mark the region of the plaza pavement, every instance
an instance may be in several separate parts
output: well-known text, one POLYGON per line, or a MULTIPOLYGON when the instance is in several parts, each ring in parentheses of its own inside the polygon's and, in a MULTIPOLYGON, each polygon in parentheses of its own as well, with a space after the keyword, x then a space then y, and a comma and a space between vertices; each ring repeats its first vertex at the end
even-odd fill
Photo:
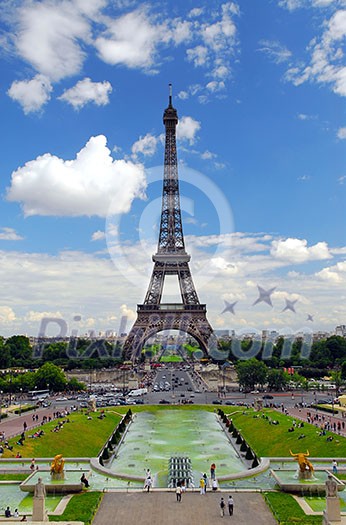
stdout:
POLYGON ((158 492, 154 491, 149 493, 144 492, 114 493, 110 492, 105 494, 100 507, 91 525, 176 525, 182 523, 190 525, 213 525, 218 522, 229 522, 238 525, 278 525, 260 493, 232 493, 234 501, 234 516, 228 516, 228 508, 225 509, 225 516, 221 518, 219 503, 222 496, 227 503, 228 492, 214 493, 210 492, 203 496, 196 492, 183 494, 181 503, 177 503, 175 492, 158 492))

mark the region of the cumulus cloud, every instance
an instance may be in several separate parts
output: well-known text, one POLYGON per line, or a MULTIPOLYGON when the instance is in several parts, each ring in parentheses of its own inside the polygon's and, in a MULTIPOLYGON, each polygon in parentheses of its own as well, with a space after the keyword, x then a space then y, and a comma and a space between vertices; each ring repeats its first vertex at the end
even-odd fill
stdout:
POLYGON ((0 305, 0 322, 6 324, 11 323, 16 319, 16 315, 12 308, 5 306, 0 305))
MULTIPOLYGON (((15 11, 17 18, 16 23, 15 44, 19 55, 30 64, 37 71, 47 77, 53 82, 75 74, 80 71, 86 55, 81 46, 80 42, 90 42, 91 35, 89 22, 85 15, 92 14, 92 11, 86 12, 82 6, 82 2, 59 2, 55 0, 44 2, 36 3, 28 2, 24 3, 15 11)), ((94 5, 98 8, 103 4, 97 0, 94 5)), ((90 1, 85 3, 90 6, 90 1)))
POLYGON ((135 158, 137 157, 139 153, 145 156, 150 156, 154 155, 156 151, 157 145, 159 139, 148 132, 144 137, 140 137, 140 139, 135 142, 132 146, 132 153, 135 158))
POLYGON ((49 101, 51 93, 53 89, 50 82, 46 76, 38 74, 32 80, 14 81, 7 92, 7 93, 13 100, 18 102, 22 107, 25 114, 38 111, 49 101))
POLYGON ((92 234, 91 241, 97 241, 105 239, 106 236, 104 231, 98 230, 92 234))
POLYGON ((95 46, 101 59, 106 62, 113 65, 120 64, 126 65, 127 67, 149 69, 155 64, 156 48, 159 42, 168 38, 166 23, 156 24, 150 17, 146 9, 141 8, 123 15, 115 19, 111 18, 106 20, 107 28, 103 35, 99 36, 95 41, 95 46))
POLYGON ((16 231, 12 228, 7 227, 4 227, 0 228, 0 240, 15 241, 23 240, 23 237, 16 233, 16 231))
POLYGON ((143 166, 129 161, 113 159, 106 144, 106 138, 102 135, 91 137, 87 143, 77 154, 75 159, 66 161, 51 154, 47 153, 27 163, 12 173, 11 185, 7 192, 7 200, 21 202, 25 216, 38 215, 73 216, 90 216, 95 215, 105 217, 111 204, 113 213, 122 213, 128 211, 134 198, 143 196, 145 185, 145 179, 143 166))
POLYGON ((77 83, 75 86, 67 90, 58 98, 72 105, 75 109, 79 109, 88 103, 93 102, 98 106, 107 105, 109 102, 109 96, 112 91, 112 87, 109 81, 97 82, 92 82, 90 78, 85 78, 77 83))
MULTIPOLYGON (((235 20, 240 14, 239 8, 235 2, 225 2, 218 8, 211 6, 192 9, 186 17, 167 16, 167 12, 157 13, 149 3, 133 9, 134 2, 116 2, 112 4, 109 0, 72 0, 68 2, 59 0, 46 0, 41 2, 19 2, 12 6, 6 20, 10 27, 9 32, 0 37, 4 50, 10 53, 8 43, 12 42, 11 52, 16 54, 29 65, 39 75, 36 80, 45 78, 45 89, 41 86, 40 94, 23 106, 27 112, 36 111, 49 99, 50 85, 72 76, 79 75, 88 56, 96 53, 100 60, 108 64, 140 69, 148 73, 156 73, 165 57, 163 53, 178 45, 185 47, 187 58, 197 67, 205 67, 206 76, 214 80, 224 81, 231 73, 231 61, 237 50, 237 30, 235 20)), ((109 85, 97 83, 91 85, 85 80, 63 94, 61 98, 78 108, 89 102, 104 104, 108 102, 109 85)), ((17 100, 25 98, 23 93, 16 95, 15 88, 27 91, 30 80, 21 80, 13 85, 9 94, 17 100)))
POLYGON ((306 82, 314 82, 325 85, 330 85, 333 92, 342 96, 346 96, 346 67, 344 64, 344 59, 342 47, 346 36, 346 10, 338 9, 331 17, 328 22, 323 25, 323 32, 320 38, 314 38, 310 43, 308 50, 311 54, 310 63, 302 65, 295 65, 289 68, 285 75, 285 79, 298 86, 306 82))
POLYGON ((338 284, 346 281, 346 261, 342 261, 331 267, 327 267, 316 273, 316 276, 320 279, 326 281, 330 283, 338 284))
POLYGON ((318 260, 330 258, 332 257, 329 251, 328 246, 325 242, 320 242, 310 247, 305 239, 288 238, 284 240, 273 240, 270 252, 273 257, 293 263, 303 263, 310 260, 318 260))
POLYGON ((201 126, 200 122, 196 120, 189 116, 184 116, 178 121, 177 132, 177 139, 182 141, 185 140, 189 141, 190 145, 194 143, 196 139, 196 136, 201 126))
POLYGON ((187 59, 194 64, 195 68, 197 66, 202 66, 206 64, 208 56, 208 50, 205 46, 199 45, 195 47, 187 50, 187 59))
POLYGON ((337 137, 341 140, 346 140, 346 127, 342 127, 338 129, 337 133, 337 137))

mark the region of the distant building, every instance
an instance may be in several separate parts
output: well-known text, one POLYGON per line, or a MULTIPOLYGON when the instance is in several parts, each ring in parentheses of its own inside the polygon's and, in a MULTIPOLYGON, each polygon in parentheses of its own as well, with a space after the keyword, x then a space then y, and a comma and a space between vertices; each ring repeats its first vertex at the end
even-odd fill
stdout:
POLYGON ((346 337, 346 325, 337 325, 335 329, 335 335, 343 337, 346 337))

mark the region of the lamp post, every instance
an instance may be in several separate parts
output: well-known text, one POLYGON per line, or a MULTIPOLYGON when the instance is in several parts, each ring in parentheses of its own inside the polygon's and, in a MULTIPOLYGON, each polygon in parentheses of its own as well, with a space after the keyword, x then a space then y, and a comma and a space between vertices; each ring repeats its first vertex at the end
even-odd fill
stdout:
POLYGON ((20 390, 20 405, 19 412, 19 416, 21 416, 22 402, 22 393, 23 389, 21 387, 20 390))
POLYGON ((2 410, 3 396, 2 398, 3 394, 3 392, 1 389, 0 394, 0 422, 1 424, 2 416, 2 410))

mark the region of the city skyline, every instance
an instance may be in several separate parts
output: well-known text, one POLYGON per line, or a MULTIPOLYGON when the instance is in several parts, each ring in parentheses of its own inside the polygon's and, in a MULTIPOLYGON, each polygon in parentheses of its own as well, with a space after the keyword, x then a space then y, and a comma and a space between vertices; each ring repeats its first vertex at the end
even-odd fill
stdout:
MULTIPOLYGON (((346 31, 346 0, 266 0, 259 5, 250 1, 232 2, 156 2, 85 0, 28 2, 7 0, 0 8, 2 80, 0 96, 2 140, 0 238, 2 288, 0 294, 0 335, 23 333, 37 336, 42 318, 64 318, 70 330, 117 330, 124 315, 130 325, 135 319, 136 305, 142 303, 152 270, 152 255, 156 253, 161 205, 164 149, 162 115, 168 101, 168 82, 173 83, 173 104, 180 116, 177 131, 181 208, 186 249, 191 255, 191 271, 201 303, 207 303, 208 318, 215 330, 226 328, 237 332, 254 330, 329 331, 346 322, 346 219, 343 207, 346 184, 345 62, 343 53, 346 31)), ((164 296, 173 303, 178 297, 177 280, 166 287, 164 296)))

